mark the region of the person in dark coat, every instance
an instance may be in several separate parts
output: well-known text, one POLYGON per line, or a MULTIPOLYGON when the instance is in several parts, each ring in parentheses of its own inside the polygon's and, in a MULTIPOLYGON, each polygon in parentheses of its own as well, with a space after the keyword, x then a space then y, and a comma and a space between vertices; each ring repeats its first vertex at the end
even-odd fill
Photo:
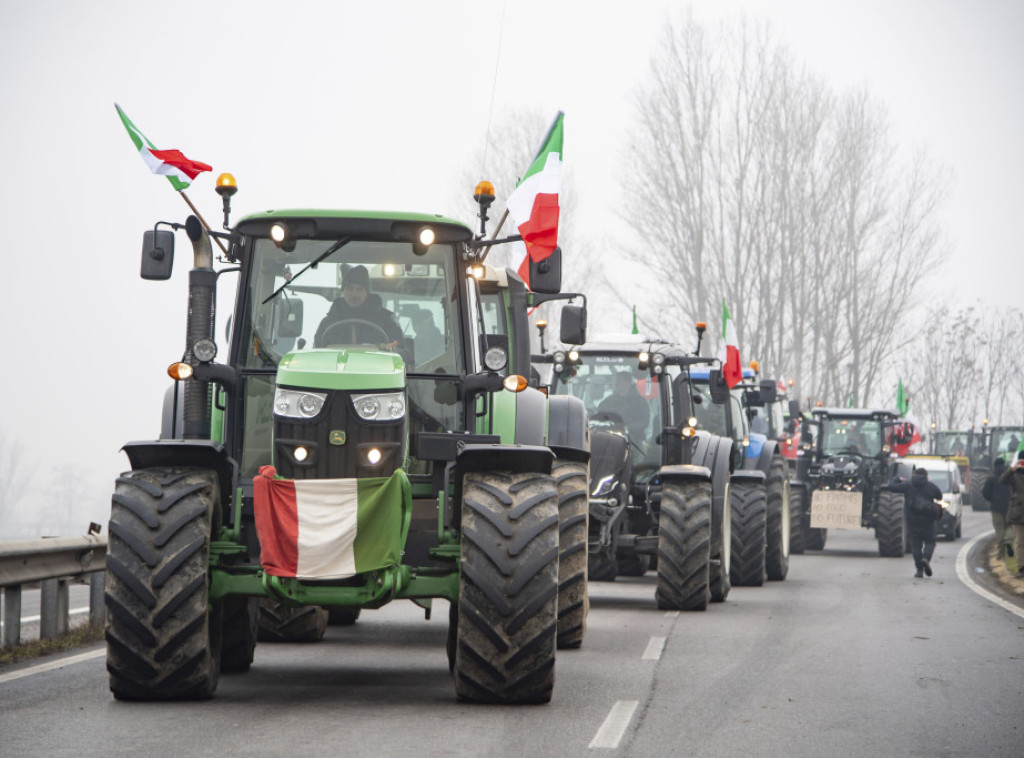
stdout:
POLYGON ((625 424, 630 436, 636 439, 643 439, 650 419, 650 413, 647 402, 638 394, 636 382, 630 373, 626 371, 622 371, 615 374, 613 392, 601 401, 597 409, 599 413, 605 412, 618 414, 625 424))
POLYGON ((1024 450, 1017 452, 1017 458, 1013 466, 1006 468, 1000 476, 999 482, 1009 486, 1011 493, 1010 501, 1006 516, 1006 524, 1012 525, 1014 533, 1014 550, 1018 563, 1017 577, 1024 578, 1024 533, 1024 450))
POLYGON ((912 553, 914 558, 916 570, 915 577, 932 576, 933 572, 930 563, 934 551, 936 535, 935 529, 937 501, 942 501, 942 492, 936 485, 928 480, 927 471, 923 468, 915 468, 909 482, 898 476, 894 477, 887 486, 892 491, 904 493, 905 499, 905 509, 912 553))
POLYGON ((1000 457, 994 461, 992 474, 985 480, 982 490, 982 496, 989 502, 993 527, 997 541, 997 558, 1002 561, 1009 555, 1015 555, 1012 545, 1013 537, 1013 528, 1006 523, 1006 515, 1008 508, 1011 494, 1008 486, 998 480, 1006 468, 1004 460, 1000 457))
POLYGON ((383 349, 394 350, 404 347, 404 335, 393 313, 384 307, 379 296, 370 292, 370 280, 367 268, 362 265, 344 267, 342 275, 342 298, 334 302, 314 335, 314 347, 326 347, 325 336, 329 338, 330 344, 357 344, 364 343, 379 344, 383 349), (338 328, 331 328, 335 323, 349 321, 338 328), (382 340, 382 335, 388 339, 382 340))

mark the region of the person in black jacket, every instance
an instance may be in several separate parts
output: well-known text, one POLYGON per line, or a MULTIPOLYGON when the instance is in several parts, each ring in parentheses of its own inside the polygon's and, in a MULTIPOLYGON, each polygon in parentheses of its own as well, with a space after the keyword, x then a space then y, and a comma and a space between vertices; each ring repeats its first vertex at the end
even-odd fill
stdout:
POLYGON ((370 280, 367 268, 363 265, 343 266, 342 279, 342 298, 334 302, 318 328, 314 338, 314 347, 325 347, 331 344, 359 344, 363 343, 378 344, 381 348, 393 351, 404 346, 404 335, 393 313, 384 308, 379 295, 370 293, 370 280))
POLYGON ((903 493, 905 497, 905 508, 912 553, 914 558, 916 570, 915 577, 932 576, 933 572, 930 563, 935 547, 935 537, 936 509, 940 507, 935 501, 941 501, 942 493, 936 485, 928 480, 927 471, 920 467, 914 469, 909 483, 897 475, 887 485, 890 490, 903 493))
POLYGON ((982 496, 989 502, 993 527, 997 541, 997 558, 1004 561, 1007 555, 1013 556, 1014 552, 1012 547, 1013 535, 1013 528, 1005 522, 1010 499, 1010 488, 998 480, 1006 467, 1003 458, 999 457, 994 461, 992 473, 985 481, 982 490, 982 496))

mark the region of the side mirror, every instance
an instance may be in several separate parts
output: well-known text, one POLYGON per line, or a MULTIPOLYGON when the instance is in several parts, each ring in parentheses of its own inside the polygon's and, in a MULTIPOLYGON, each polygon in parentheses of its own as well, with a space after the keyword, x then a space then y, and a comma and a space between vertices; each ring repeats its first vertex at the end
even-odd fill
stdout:
POLYGON ((564 305, 561 311, 560 339, 563 344, 570 345, 580 345, 586 343, 586 335, 587 317, 586 306, 564 305))
POLYGON ((763 405, 767 405, 773 403, 777 397, 777 390, 775 382, 769 379, 759 381, 759 393, 760 403, 763 405))
POLYGON ((165 280, 170 279, 173 265, 174 241, 174 232, 169 230, 148 230, 144 234, 140 275, 145 280, 165 280))
POLYGON ((304 302, 297 298, 279 300, 276 311, 276 335, 280 338, 296 338, 302 335, 304 302))
POLYGON ((542 261, 536 262, 530 259, 529 266, 529 286, 532 291, 543 294, 558 294, 561 290, 561 249, 556 246, 550 256, 542 261))
POLYGON ((789 401, 789 408, 790 416, 795 419, 800 417, 801 411, 799 400, 794 399, 789 401))
POLYGON ((710 392, 713 403, 718 404, 724 404, 728 402, 730 397, 730 390, 719 369, 712 369, 709 373, 710 392))

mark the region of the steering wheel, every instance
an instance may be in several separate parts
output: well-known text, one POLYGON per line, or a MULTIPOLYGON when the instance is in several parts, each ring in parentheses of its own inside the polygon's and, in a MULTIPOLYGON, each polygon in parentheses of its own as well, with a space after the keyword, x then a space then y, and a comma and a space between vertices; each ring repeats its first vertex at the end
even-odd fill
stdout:
POLYGON ((604 411, 598 411, 589 417, 591 421, 608 422, 625 426, 624 420, 620 414, 614 412, 604 411))
POLYGON ((369 342, 373 344, 374 340, 358 340, 357 333, 364 328, 371 330, 374 337, 380 336, 378 344, 382 345, 391 342, 383 328, 370 320, 351 318, 346 318, 332 323, 322 332, 319 342, 319 346, 363 344, 369 342))

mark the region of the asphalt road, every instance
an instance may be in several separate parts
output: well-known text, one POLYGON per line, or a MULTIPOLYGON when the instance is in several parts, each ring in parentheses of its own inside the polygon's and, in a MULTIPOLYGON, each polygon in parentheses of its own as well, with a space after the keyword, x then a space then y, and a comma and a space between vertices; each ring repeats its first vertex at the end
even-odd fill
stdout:
POLYGON ((604 755, 653 756, 907 756, 1020 755, 1024 728, 1020 703, 1024 692, 1024 618, 969 589, 956 575, 956 556, 972 536, 991 529, 988 514, 967 512, 962 541, 938 543, 932 579, 913 579, 912 559, 880 559, 870 531, 832 532, 825 551, 792 557, 789 580, 759 588, 734 588, 727 601, 701 613, 671 614, 655 609, 653 576, 591 585, 592 609, 583 649, 558 653, 555 695, 550 705, 523 707, 478 706, 456 703, 444 653, 447 613, 441 602, 428 623, 419 607, 403 602, 363 614, 355 627, 330 627, 324 642, 307 645, 259 645, 251 672, 222 677, 215 698, 202 703, 116 703, 107 689, 102 646, 0 671, 0 756, 157 756, 252 755, 439 756, 604 755))

